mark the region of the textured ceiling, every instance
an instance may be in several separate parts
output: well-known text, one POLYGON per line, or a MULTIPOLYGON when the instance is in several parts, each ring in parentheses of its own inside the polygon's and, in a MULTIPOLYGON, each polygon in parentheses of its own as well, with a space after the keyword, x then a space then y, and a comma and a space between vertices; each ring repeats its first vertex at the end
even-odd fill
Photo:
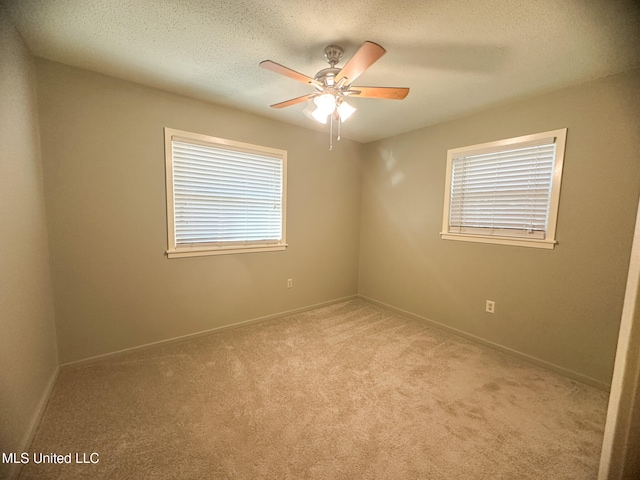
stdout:
POLYGON ((268 105, 312 92, 311 87, 258 67, 259 62, 267 58, 310 76, 326 66, 322 49, 330 43, 343 46, 347 60, 366 39, 384 46, 388 52, 353 84, 359 85, 411 87, 406 100, 351 99, 358 110, 343 127, 344 136, 364 143, 443 121, 498 104, 572 85, 640 66, 640 15, 634 0, 513 0, 433 1, 373 0, 354 1, 258 0, 4 0, 15 25, 34 54, 41 57, 266 116, 308 128, 327 129, 302 115, 303 103, 280 110, 270 109, 268 105))

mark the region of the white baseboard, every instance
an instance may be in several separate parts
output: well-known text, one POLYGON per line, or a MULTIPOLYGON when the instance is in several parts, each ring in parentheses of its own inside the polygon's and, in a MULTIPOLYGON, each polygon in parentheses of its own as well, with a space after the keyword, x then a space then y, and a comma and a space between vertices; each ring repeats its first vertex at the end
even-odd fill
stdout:
POLYGON ((597 388, 606 392, 610 391, 611 385, 551 363, 487 340, 421 316, 410 312, 362 295, 357 295, 360 299, 405 316, 416 319, 423 322, 475 342, 517 357, 523 360, 562 375, 571 379, 588 385, 597 388))
MULTIPOLYGON (((60 369, 56 367, 47 384, 37 406, 28 428, 16 452, 24 452, 28 450, 34 438, 45 411, 59 373, 60 369)), ((14 480, 18 478, 23 464, 12 464, 13 468, 9 468, 7 479, 10 480, 14 480)))
POLYGON ((172 338, 124 349, 83 359, 62 364, 59 368, 70 369, 81 368, 88 365, 124 356, 159 347, 191 340, 232 329, 238 328, 254 324, 276 319, 326 306, 351 300, 358 298, 358 295, 353 295, 303 307, 243 321, 194 333, 172 338))

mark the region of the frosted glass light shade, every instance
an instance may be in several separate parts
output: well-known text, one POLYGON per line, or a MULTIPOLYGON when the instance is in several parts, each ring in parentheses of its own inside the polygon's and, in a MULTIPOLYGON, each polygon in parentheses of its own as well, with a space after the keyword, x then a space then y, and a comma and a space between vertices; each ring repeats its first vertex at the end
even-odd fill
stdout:
POLYGON ((336 98, 331 93, 325 93, 316 97, 315 97, 314 101, 317 107, 318 107, 316 111, 320 111, 322 115, 327 115, 332 114, 336 107, 336 98))
POLYGON ((327 120, 328 114, 322 112, 320 108, 316 108, 312 113, 311 111, 311 116, 317 121, 320 123, 325 124, 327 123, 327 120))
POLYGON ((355 112, 356 108, 352 106, 345 101, 343 100, 340 104, 337 109, 339 115, 342 122, 346 121, 351 115, 355 112))

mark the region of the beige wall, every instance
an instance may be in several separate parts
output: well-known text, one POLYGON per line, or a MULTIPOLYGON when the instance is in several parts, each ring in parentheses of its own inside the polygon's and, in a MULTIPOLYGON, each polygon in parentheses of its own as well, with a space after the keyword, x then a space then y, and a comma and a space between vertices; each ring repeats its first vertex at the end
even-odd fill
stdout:
POLYGON ((543 361, 602 385, 610 384, 640 185, 640 128, 640 73, 636 71, 595 81, 370 144, 364 166, 360 264, 360 294, 543 361), (545 131, 568 127, 566 154, 557 233, 558 246, 552 251, 527 248, 440 240, 447 149, 545 131), (485 299, 496 301, 496 314, 484 313, 485 299))
MULTIPOLYGON (((23 451, 42 409, 57 369, 56 343, 42 180, 34 67, 30 56, 19 35, 7 19, 0 4, 0 206, 0 334, 0 452, 23 451)), ((0 478, 10 478, 14 465, 0 463, 0 478)))
POLYGON ((37 60, 44 173, 59 346, 61 364, 350 296, 357 294, 361 168, 358 144, 343 140, 329 153, 327 134, 312 131, 43 60, 37 60), (164 254, 167 244, 163 133, 163 126, 288 150, 287 240, 290 248, 283 252, 168 259, 164 254), (293 278, 294 288, 286 289, 286 279, 293 278))

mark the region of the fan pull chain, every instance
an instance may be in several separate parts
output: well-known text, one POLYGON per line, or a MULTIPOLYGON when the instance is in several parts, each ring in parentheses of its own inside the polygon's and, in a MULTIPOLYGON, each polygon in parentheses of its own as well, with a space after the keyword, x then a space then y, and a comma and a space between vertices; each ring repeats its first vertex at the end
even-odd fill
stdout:
POLYGON ((329 150, 331 151, 333 148, 333 115, 331 115, 330 118, 330 146, 329 150))
POLYGON ((337 124, 337 138, 336 136, 337 141, 341 141, 341 122, 342 124, 340 117, 337 115, 332 114, 329 116, 330 124, 330 146, 329 150, 331 151, 333 148, 333 130, 334 116, 335 116, 337 124))

